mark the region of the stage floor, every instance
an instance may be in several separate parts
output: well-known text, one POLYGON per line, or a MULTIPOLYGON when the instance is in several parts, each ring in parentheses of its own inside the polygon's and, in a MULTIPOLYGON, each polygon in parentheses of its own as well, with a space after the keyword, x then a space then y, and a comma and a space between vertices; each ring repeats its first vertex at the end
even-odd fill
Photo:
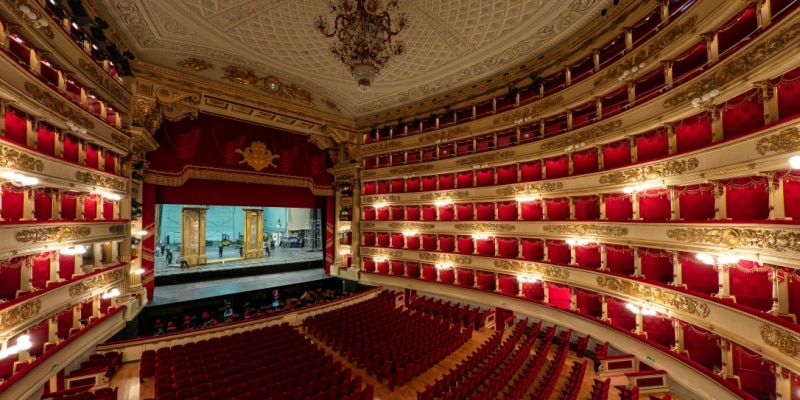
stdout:
POLYGON ((173 259, 173 264, 167 265, 165 256, 155 257, 155 276, 168 276, 188 274, 200 274, 212 271, 233 270, 272 265, 278 265, 292 263, 297 263, 323 260, 323 250, 314 251, 304 248, 285 248, 279 247, 271 251, 271 255, 260 258, 246 260, 242 260, 239 256, 238 250, 231 248, 225 248, 222 259, 219 256, 218 247, 206 250, 208 264, 187 268, 180 268, 177 257, 173 259))
POLYGON ((263 289, 275 288, 327 279, 331 278, 322 268, 307 270, 277 273, 273 274, 248 276, 187 283, 174 285, 155 287, 153 299, 148 303, 148 307, 159 306, 204 299, 263 289))

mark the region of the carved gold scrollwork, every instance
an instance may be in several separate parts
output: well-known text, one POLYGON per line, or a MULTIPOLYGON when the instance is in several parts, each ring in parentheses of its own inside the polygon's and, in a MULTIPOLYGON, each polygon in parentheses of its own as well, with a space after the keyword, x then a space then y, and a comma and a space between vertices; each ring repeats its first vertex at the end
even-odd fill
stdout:
POLYGON ((454 225, 456 229, 460 231, 479 232, 508 232, 513 231, 517 228, 513 224, 493 223, 459 223, 454 225))
POLYGON ((65 101, 60 100, 47 91, 42 90, 36 85, 30 82, 26 82, 24 86, 26 90, 31 96, 35 100, 51 110, 61 115, 67 119, 71 120, 75 123, 88 129, 94 129, 95 125, 90 118, 85 116, 82 111, 78 111, 65 101))
POLYGON ((675 160, 634 168, 627 169, 609 174, 602 175, 598 181, 602 184, 618 184, 639 182, 643 182, 649 179, 661 178, 679 175, 696 169, 699 165, 699 161, 695 158, 691 158, 684 160, 675 160))
POLYGON ((40 312, 42 303, 40 299, 34 299, 7 310, 0 313, 0 323, 4 329, 9 329, 35 316, 40 312))
POLYGON ((43 161, 28 154, 20 151, 9 146, 0 145, 0 167, 4 167, 9 168, 34 172, 42 172, 44 168, 44 164, 43 161))
POLYGON ((782 353, 796 358, 800 356, 800 340, 794 335, 788 332, 785 332, 769 324, 765 323, 760 326, 760 333, 763 341, 769 345, 777 348, 782 353))
POLYGON ((429 223, 400 222, 391 222, 388 227, 392 229, 409 230, 417 230, 415 231, 424 230, 429 230, 434 228, 434 225, 429 223))
POLYGON ((395 168, 390 169, 389 172, 391 174, 412 174, 418 172, 428 171, 434 169, 434 166, 430 164, 415 164, 417 165, 412 165, 395 168))
POLYGON ((768 152, 781 152, 797 150, 800 146, 800 130, 796 127, 790 127, 776 134, 759 140, 756 145, 756 149, 759 154, 764 155, 768 152))
POLYGON ((497 153, 489 153, 470 157, 460 158, 456 159, 456 165, 462 166, 467 165, 481 164, 498 160, 507 159, 512 157, 516 154, 513 150, 508 150, 497 153))
POLYGON ((76 171, 76 181, 93 186, 122 191, 126 190, 126 184, 125 180, 119 179, 109 176, 82 171, 76 171))
POLYGON ((403 253, 399 250, 391 250, 379 248, 374 248, 364 247, 366 248, 361 248, 360 253, 363 256, 369 256, 390 257, 400 257, 403 253))
POLYGON ((118 83, 114 81, 103 71, 99 69, 95 63, 81 58, 79 61, 79 65, 83 71, 87 72, 87 73, 95 83, 96 82, 107 91, 116 99, 126 104, 130 103, 130 97, 121 87, 118 83))
POLYGON ((462 255, 448 254, 444 254, 425 252, 419 252, 418 255, 421 260, 436 262, 449 263, 453 263, 459 265, 468 265, 472 263, 472 257, 462 255))
POLYGON ((537 275, 545 276, 550 278, 559 279, 568 279, 571 273, 565 268, 551 265, 506 260, 494 260, 494 266, 499 269, 517 273, 537 275))
POLYGON ((455 138, 460 135, 464 134, 470 131, 472 129, 468 126, 458 126, 452 128, 441 130, 436 131, 423 135, 417 139, 419 143, 433 143, 439 141, 447 141, 455 138))
POLYGON ((562 182, 546 182, 541 184, 529 184, 517 185, 499 188, 495 191, 499 195, 536 194, 550 192, 564 188, 562 182))
POLYGON ((550 141, 544 141, 541 148, 545 150, 551 150, 564 148, 571 145, 577 144, 605 135, 622 126, 622 120, 615 120, 604 124, 598 124, 587 130, 581 131, 571 134, 566 134, 556 137, 550 141))
POLYGON ((363 154, 367 154, 379 151, 383 151, 395 148, 402 147, 402 142, 395 140, 391 140, 389 141, 385 141, 372 144, 364 145, 361 150, 363 154))
POLYGON ((32 243, 54 241, 58 242, 66 240, 70 240, 82 238, 87 236, 91 233, 91 229, 86 226, 57 226, 53 227, 48 227, 32 229, 25 229, 16 232, 15 238, 17 242, 26 243, 32 243))
POLYGON ((396 195, 380 195, 378 196, 368 196, 362 197, 362 204, 367 205, 375 203, 384 202, 395 202, 400 201, 400 196, 396 195))
POLYGON ((362 229, 370 229, 375 227, 377 225, 373 222, 361 222, 360 224, 362 229))
POLYGON ((112 225, 110 226, 109 227, 109 232, 116 235, 123 234, 125 231, 125 225, 112 225))
POLYGON ((248 147, 243 150, 241 149, 235 149, 235 151, 243 156, 243 160, 238 163, 241 164, 246 163, 256 171, 260 171, 265 168, 270 167, 277 167, 274 163, 275 159, 280 158, 280 155, 273 155, 272 153, 263 142, 257 141, 252 141, 248 147))
POLYGON ((624 236, 628 234, 628 229, 624 227, 616 226, 590 225, 582 224, 560 224, 556 225, 547 225, 543 226, 543 231, 556 234, 584 235, 601 236, 624 236))
POLYGON ((81 296, 89 292, 123 279, 123 269, 117 269, 115 270, 94 276, 90 279, 84 280, 69 287, 69 293, 71 297, 81 296))
POLYGON ((554 97, 548 97, 529 106, 522 108, 510 113, 506 113, 501 116, 494 119, 493 122, 494 125, 503 124, 521 120, 530 117, 547 109, 554 107, 563 102, 563 96, 556 96, 554 97))
POLYGON ((428 193, 420 195, 420 200, 450 200, 461 199, 469 197, 470 193, 469 191, 451 191, 447 192, 442 192, 428 193))
POLYGON ((663 289, 616 278, 603 276, 597 276, 596 280, 599 286, 609 290, 618 292, 640 300, 654 303, 705 318, 710 315, 710 310, 708 306, 702 302, 681 294, 663 289))
POLYGON ((796 232, 777 229, 773 230, 759 229, 715 228, 676 228, 667 231, 667 236, 680 242, 713 244, 723 246, 727 248, 744 247, 752 247, 762 249, 767 249, 779 252, 787 251, 800 252, 800 232, 796 232))

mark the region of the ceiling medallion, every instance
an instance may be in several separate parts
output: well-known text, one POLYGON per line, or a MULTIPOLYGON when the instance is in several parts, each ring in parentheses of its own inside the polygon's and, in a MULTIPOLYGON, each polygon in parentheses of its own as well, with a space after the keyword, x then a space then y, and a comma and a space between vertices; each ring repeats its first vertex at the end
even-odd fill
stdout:
POLYGON ((331 12, 336 16, 331 27, 323 16, 318 16, 315 22, 315 28, 327 37, 336 37, 336 41, 331 46, 330 51, 344 63, 349 68, 352 75, 356 78, 359 87, 364 93, 370 88, 371 82, 393 55, 401 55, 404 51, 403 42, 392 43, 392 37, 400 33, 409 21, 403 12, 396 16, 393 23, 389 11, 398 8, 398 0, 390 0, 382 12, 378 11, 381 5, 381 0, 339 0, 330 4, 331 12))
POLYGON ((200 72, 209 69, 213 69, 213 65, 204 60, 197 59, 193 58, 188 58, 178 62, 177 65, 184 68, 190 69, 196 72, 200 72))
POLYGON ((293 84, 285 85, 277 78, 273 76, 259 77, 251 70, 238 67, 227 66, 229 67, 223 67, 224 74, 222 78, 241 85, 253 85, 266 92, 270 93, 283 97, 292 98, 303 102, 310 105, 312 104, 312 96, 310 92, 303 88, 296 86, 293 84))

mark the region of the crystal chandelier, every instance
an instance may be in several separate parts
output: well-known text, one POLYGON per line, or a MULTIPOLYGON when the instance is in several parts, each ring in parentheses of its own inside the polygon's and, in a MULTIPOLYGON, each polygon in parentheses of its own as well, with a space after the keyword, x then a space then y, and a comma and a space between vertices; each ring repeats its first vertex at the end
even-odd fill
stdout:
POLYGON ((338 0, 330 4, 331 12, 336 15, 331 31, 329 31, 329 24, 323 16, 319 16, 316 21, 316 28, 327 37, 336 37, 337 41, 331 45, 331 51, 336 56, 349 68, 351 73, 356 79, 361 90, 365 92, 369 89, 371 82, 392 56, 401 54, 405 51, 402 42, 392 42, 392 37, 400 33, 407 23, 407 16, 401 13, 392 20, 389 11, 397 8, 398 0, 392 0, 387 3, 385 9, 380 12, 381 0, 338 0))

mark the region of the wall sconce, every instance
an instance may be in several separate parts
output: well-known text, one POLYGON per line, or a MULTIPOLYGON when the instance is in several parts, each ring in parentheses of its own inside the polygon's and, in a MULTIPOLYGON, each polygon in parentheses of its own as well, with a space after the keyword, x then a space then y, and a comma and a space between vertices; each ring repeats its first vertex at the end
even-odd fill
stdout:
POLYGON ((740 259, 737 257, 729 255, 723 255, 716 257, 716 258, 708 254, 704 253, 698 253, 696 256, 697 259, 705 264, 709 265, 722 264, 733 264, 738 263, 740 259))
POLYGON ((383 257, 376 257, 372 259, 376 264, 379 263, 387 262, 388 260, 387 258, 383 257))
POLYGON ((104 299, 108 299, 119 296, 121 294, 120 293, 119 289, 115 288, 114 288, 109 291, 103 294, 102 297, 104 299))
POLYGON ((645 306, 639 306, 632 303, 627 303, 625 307, 629 310, 635 314, 640 314, 646 316, 654 316, 657 314, 656 311, 649 308, 645 306))
POLYGON ((491 238, 493 236, 489 233, 473 233, 472 236, 473 239, 480 240, 486 240, 491 238))
POLYGON ((632 66, 631 68, 626 70, 618 77, 618 81, 623 81, 627 79, 628 77, 632 77, 646 66, 646 62, 642 62, 637 65, 632 66))
POLYGON ((140 230, 138 231, 132 232, 132 235, 137 237, 140 238, 141 238, 147 235, 148 232, 145 230, 140 230))
POLYGON ((50 24, 44 17, 40 17, 30 9, 30 7, 24 4, 23 4, 18 7, 25 17, 30 20, 33 27, 36 28, 42 27, 46 27, 50 24))
POLYGON ((590 243, 588 240, 582 239, 573 239, 571 238, 566 240, 566 243, 571 246, 582 246, 586 245, 590 243))
POLYGON ((87 250, 85 246, 81 245, 79 245, 72 247, 64 248, 60 250, 60 253, 64 255, 80 255, 85 254, 87 250))
POLYGON ((31 186, 35 185, 39 183, 39 179, 34 177, 30 177, 15 171, 9 171, 4 171, 0 174, 0 178, 10 181, 13 185, 18 186, 31 186))
POLYGON ((443 207, 448 206, 453 204, 452 200, 450 199, 439 199, 434 201, 434 205, 437 207, 443 207))
POLYGON ((405 230, 407 231, 403 231, 402 234, 404 236, 415 236, 419 235, 419 233, 418 231, 410 230, 405 230))
POLYGON ((566 153, 570 153, 576 151, 581 148, 586 146, 586 143, 584 142, 580 142, 582 143, 571 144, 573 145, 566 146, 564 150, 566 153))
POLYGON ((800 155, 796 155, 789 158, 789 162, 790 168, 795 169, 800 169, 800 155))
POLYGON ((348 249, 343 249, 339 251, 339 255, 345 257, 351 255, 351 251, 348 249))
POLYGON ((713 89, 705 93, 699 97, 694 97, 691 101, 692 106, 696 108, 702 107, 706 107, 712 105, 716 97, 720 96, 720 91, 717 89, 713 89))
POLYGON ((644 191, 652 187, 651 186, 648 182, 647 182, 645 182, 635 186, 630 186, 623 188, 623 193, 628 194, 636 193, 644 191))
POLYGON ((541 279, 540 277, 528 275, 518 275, 517 278, 518 282, 527 283, 535 283, 540 281, 541 279))
POLYGON ((132 271, 134 274, 141 275, 145 273, 145 270, 142 268, 138 268, 132 271))
POLYGON ((515 197, 515 199, 518 203, 533 202, 540 200, 540 196, 535 194, 520 194, 515 197))
POLYGON ((374 203, 373 206, 375 209, 379 209, 383 208, 388 207, 388 203, 384 202, 376 202, 378 203, 374 203))
POLYGON ((87 129, 80 126, 71 121, 66 121, 66 125, 71 131, 79 133, 84 134, 84 135, 88 133, 87 129))
POLYGON ((32 343, 28 334, 23 334, 18 337, 15 345, 4 348, 0 351, 0 360, 6 357, 17 353, 21 351, 29 350, 32 346, 32 343))
POLYGON ((434 265, 437 270, 449 270, 453 268, 453 265, 449 263, 438 263, 434 265))
POLYGON ((118 194, 109 192, 101 191, 97 193, 100 194, 103 198, 114 201, 120 201, 122 197, 118 194))

